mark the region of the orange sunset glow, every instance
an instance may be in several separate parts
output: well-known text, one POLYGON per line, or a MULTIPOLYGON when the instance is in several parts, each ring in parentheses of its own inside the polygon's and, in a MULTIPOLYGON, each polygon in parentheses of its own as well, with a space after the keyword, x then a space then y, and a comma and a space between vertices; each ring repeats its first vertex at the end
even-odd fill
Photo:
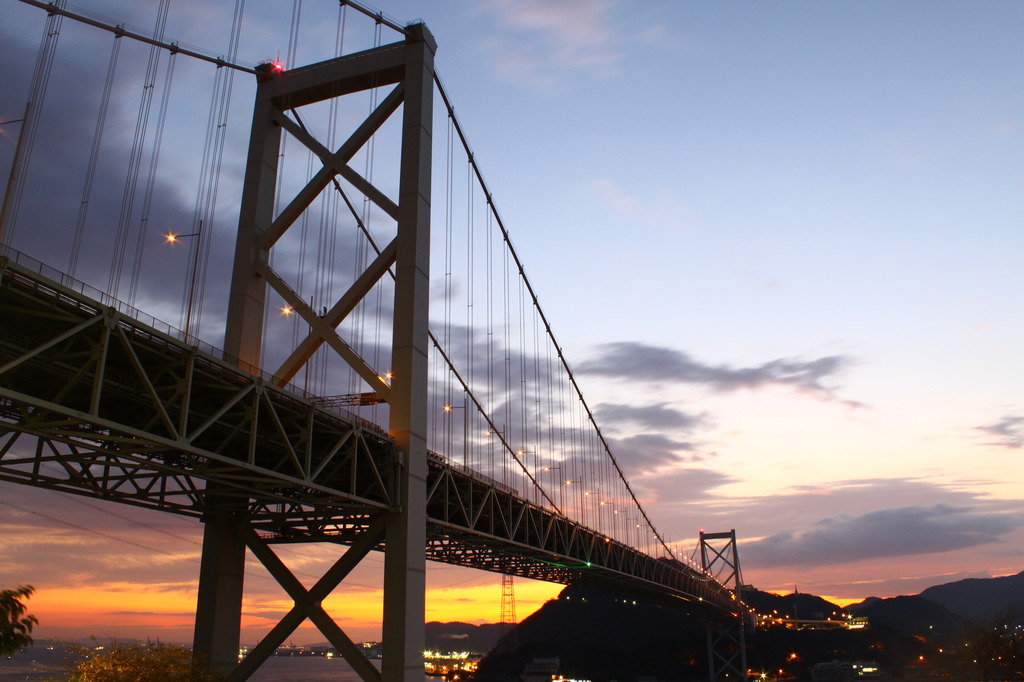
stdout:
MULTIPOLYGON (((37 590, 27 604, 40 621, 34 633, 40 638, 77 639, 89 637, 138 638, 190 643, 194 621, 202 525, 194 520, 146 510, 130 510, 69 495, 0 483, 9 510, 5 540, 7 583, 33 585, 37 590), (18 566, 18 557, 31 555, 52 558, 18 566), (43 530, 18 520, 41 522, 43 530), (116 533, 109 532, 111 522, 121 527, 116 533)), ((429 562, 427 574, 426 620, 444 622, 493 623, 500 619, 501 575, 429 562)), ((326 611, 355 641, 374 641, 380 638, 383 556, 373 552, 323 604, 326 611)), ((292 601, 258 561, 250 557, 246 569, 242 643, 256 643, 292 606, 292 601)), ((305 587, 310 588, 346 548, 326 543, 306 545, 278 545, 274 550, 305 587)), ((564 586, 523 579, 515 580, 517 615, 521 620, 554 597, 564 586)), ((322 636, 307 620, 290 638, 297 644, 324 641, 322 636)))

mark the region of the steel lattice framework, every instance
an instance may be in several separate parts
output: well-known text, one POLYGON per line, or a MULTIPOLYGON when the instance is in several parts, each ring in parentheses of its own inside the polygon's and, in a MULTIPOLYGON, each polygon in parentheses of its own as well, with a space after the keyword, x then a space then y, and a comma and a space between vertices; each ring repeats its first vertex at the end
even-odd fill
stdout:
MULTIPOLYGON (((263 543, 329 541, 361 547, 364 552, 383 548, 378 519, 395 508, 397 454, 393 441, 376 426, 342 410, 327 410, 293 387, 280 387, 225 360, 37 272, 38 265, 10 250, 0 263, 0 381, 0 479, 197 517, 207 514, 205 491, 211 487, 245 505, 252 532, 248 544, 259 557, 263 543)), ((565 584, 584 584, 630 594, 712 615, 725 615, 739 610, 732 593, 718 582, 677 562, 654 558, 526 499, 488 478, 430 452, 427 501, 428 533, 425 555, 431 560, 565 584)))

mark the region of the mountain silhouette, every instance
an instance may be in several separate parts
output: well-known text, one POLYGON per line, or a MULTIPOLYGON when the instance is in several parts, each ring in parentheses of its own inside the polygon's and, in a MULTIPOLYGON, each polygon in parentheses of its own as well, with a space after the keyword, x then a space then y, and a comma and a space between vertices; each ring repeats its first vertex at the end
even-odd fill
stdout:
MULTIPOLYGON (((743 600, 760 614, 784 616, 803 623, 763 628, 747 633, 748 665, 755 670, 787 669, 799 680, 809 679, 812 665, 833 660, 874 661, 889 672, 918 668, 921 661, 958 646, 971 621, 988 618, 1006 611, 1008 604, 1024 605, 1024 573, 1000 578, 965 580, 929 588, 919 595, 869 599, 846 609, 813 594, 797 593, 779 595, 744 587, 743 600), (807 621, 842 620, 848 613, 868 618, 868 628, 846 629, 807 621)), ((497 682, 518 680, 521 672, 533 659, 558 657, 563 673, 594 680, 626 682, 644 677, 669 680, 707 678, 706 626, 698 619, 676 610, 571 585, 516 627, 519 648, 512 652, 493 650, 482 662, 476 679, 497 682)))
POLYGON ((974 620, 987 620, 1006 612, 1008 608, 1013 608, 1019 613, 1024 613, 1024 571, 1015 575, 983 579, 967 579, 928 588, 919 595, 942 605, 958 615, 974 620))

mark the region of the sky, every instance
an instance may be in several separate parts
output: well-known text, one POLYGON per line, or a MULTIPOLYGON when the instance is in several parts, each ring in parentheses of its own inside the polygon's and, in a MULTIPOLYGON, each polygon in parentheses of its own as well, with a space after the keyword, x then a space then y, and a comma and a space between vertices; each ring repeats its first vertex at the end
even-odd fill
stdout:
MULTIPOLYGON (((378 8, 401 22, 423 19, 438 40, 437 67, 535 290, 590 404, 655 525, 681 545, 693 546, 699 530, 737 530, 744 581, 765 590, 810 592, 842 601, 907 594, 960 578, 1006 575, 1024 570, 1024 302, 1024 229, 1024 78, 1020 37, 1024 7, 1016 2, 919 1, 854 3, 567 0, 379 2, 378 8)), ((202 528, 189 520, 1 483, 0 585, 35 584, 39 636, 147 636, 189 641, 202 528)), ((86 159, 111 40, 78 27, 62 42, 48 100, 57 108, 33 158, 37 185, 59 190, 25 203, 43 229, 17 229, 13 246, 62 270, 67 266, 65 243, 80 202, 81 179, 68 180, 56 158, 86 159)), ((501 580, 491 574, 431 565, 428 620, 498 621, 501 580)), ((13 83, 0 97, 0 121, 20 118, 46 13, 9 1, 0 10, 0 55, 13 83)), ((248 63, 293 56, 296 63, 313 60, 312 42, 288 53, 288 4, 250 2, 238 59, 248 63)), ((326 605, 355 640, 378 636, 380 557, 373 557, 326 605)), ((218 7, 172 2, 167 36, 221 55, 228 26, 218 7)), ((291 602, 255 564, 248 577, 245 634, 256 639, 291 602)), ((169 255, 138 300, 150 314, 175 323, 179 307, 169 255)), ((154 3, 80 0, 77 6, 135 26, 153 26, 154 3)), ((338 550, 313 546, 283 550, 301 577, 315 579, 338 550)), ((153 197, 165 222, 192 212, 188 190, 165 180, 153 197)), ((171 112, 164 168, 185 168, 190 153, 182 119, 171 112)), ((523 618, 561 587, 517 580, 518 615, 523 618)), ((111 179, 128 154, 111 132, 96 177, 111 179)), ((2 125, 0 168, 6 178, 19 126, 2 125)), ((99 181, 90 211, 121 198, 119 183, 99 181)), ((182 65, 176 79, 208 85, 211 69, 182 65)), ((246 89, 236 85, 243 103, 232 108, 233 127, 247 131, 246 89)), ((214 236, 214 253, 231 253, 230 226, 214 236)), ((205 312, 201 329, 217 343, 218 312, 205 312)), ((109 115, 129 129, 136 112, 116 104, 109 115)), ((85 261, 79 275, 102 289, 105 282, 85 261)), ((227 144, 226 159, 244 156, 244 136, 227 144)), ((226 203, 239 179, 230 171, 220 190, 226 203)), ((305 0, 306 21, 329 3, 305 0)), ((315 631, 301 630, 294 641, 319 640, 315 631)))

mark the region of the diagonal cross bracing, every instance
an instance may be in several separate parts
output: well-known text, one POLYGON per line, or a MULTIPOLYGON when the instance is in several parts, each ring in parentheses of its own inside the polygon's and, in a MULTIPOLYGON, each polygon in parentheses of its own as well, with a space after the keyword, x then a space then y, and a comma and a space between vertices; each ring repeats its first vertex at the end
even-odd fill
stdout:
POLYGON ((306 618, 310 619, 364 680, 380 680, 380 674, 364 656, 352 641, 334 622, 320 604, 382 539, 384 528, 383 520, 378 516, 365 530, 359 538, 309 590, 305 589, 273 551, 265 540, 249 527, 239 523, 236 531, 244 536, 247 546, 294 601, 294 606, 230 674, 229 679, 244 680, 268 658, 306 618))
MULTIPOLYGON (((404 91, 399 83, 337 151, 332 153, 302 126, 294 121, 282 109, 271 113, 274 121, 321 159, 323 166, 274 220, 261 242, 263 248, 271 248, 329 184, 335 175, 341 173, 353 156, 363 147, 386 120, 395 113, 403 101, 404 91)), ((392 218, 396 218, 397 207, 385 197, 380 204, 392 218)), ((378 199, 385 196, 377 192, 378 199)))

